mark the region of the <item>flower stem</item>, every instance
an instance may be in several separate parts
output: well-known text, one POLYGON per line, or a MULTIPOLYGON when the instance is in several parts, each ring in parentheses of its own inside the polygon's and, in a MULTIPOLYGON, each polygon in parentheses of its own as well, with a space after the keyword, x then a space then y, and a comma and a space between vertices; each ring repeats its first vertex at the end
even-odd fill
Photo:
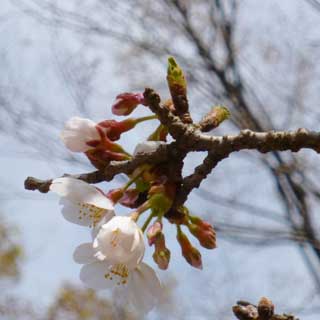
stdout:
POLYGON ((139 177, 140 175, 141 177, 142 172, 140 173, 136 176, 134 177, 125 184, 122 188, 123 191, 126 191, 139 177))
POLYGON ((153 212, 150 213, 150 214, 143 225, 141 229, 143 233, 145 231, 151 221, 154 216, 153 212))
POLYGON ((135 119, 136 123, 137 124, 141 122, 147 121, 150 120, 158 119, 158 116, 156 115, 150 115, 152 116, 147 116, 139 118, 137 118, 135 119))
POLYGON ((125 191, 143 174, 144 170, 142 169, 132 177, 122 188, 123 191, 125 191))
POLYGON ((146 211, 150 209, 151 205, 150 207, 150 203, 151 202, 147 201, 144 203, 134 211, 132 212, 131 217, 134 221, 137 221, 141 214, 146 211))

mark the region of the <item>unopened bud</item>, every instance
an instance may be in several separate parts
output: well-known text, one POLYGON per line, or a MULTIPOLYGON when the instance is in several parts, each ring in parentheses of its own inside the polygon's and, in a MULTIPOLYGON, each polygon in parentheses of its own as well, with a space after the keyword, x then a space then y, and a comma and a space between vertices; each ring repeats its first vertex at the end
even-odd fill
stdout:
POLYGON ((274 306, 271 300, 265 297, 262 297, 259 302, 258 307, 259 319, 264 320, 270 320, 274 313, 274 306))
POLYGON ((189 215, 189 219, 191 222, 191 223, 196 225, 202 228, 203 229, 208 229, 212 228, 212 225, 208 222, 196 216, 193 216, 189 215))
POLYGON ((122 93, 116 97, 116 100, 112 107, 112 113, 116 115, 124 115, 124 116, 128 115, 140 104, 141 104, 145 105, 143 93, 122 93))
POLYGON ((170 91, 173 90, 178 92, 176 93, 180 95, 182 94, 186 95, 187 84, 183 71, 179 65, 177 63, 173 57, 169 57, 168 60, 167 79, 170 91))
POLYGON ((187 83, 183 71, 177 63, 173 57, 169 57, 168 59, 167 80, 172 99, 174 107, 175 113, 180 118, 183 123, 192 123, 192 120, 189 111, 187 96, 187 83))
POLYGON ((188 227, 190 231, 199 241, 202 246, 208 249, 212 249, 216 248, 216 235, 215 231, 211 225, 205 221, 204 221, 197 217, 193 217, 189 220, 192 220, 196 222, 194 223, 188 224, 188 227))
POLYGON ((154 244, 157 238, 162 232, 162 225, 161 221, 158 220, 155 222, 148 228, 147 233, 148 242, 150 246, 154 244))
POLYGON ((101 127, 105 128, 106 130, 106 134, 110 140, 115 141, 120 139, 121 134, 130 130, 135 127, 135 125, 139 122, 135 119, 130 118, 123 121, 110 120, 106 120, 99 123, 97 124, 101 127))
POLYGON ((168 267, 170 260, 171 255, 170 250, 166 247, 164 234, 161 231, 156 237, 154 242, 155 250, 154 255, 153 253, 153 258, 155 262, 161 270, 166 270, 168 267))
POLYGON ((204 117, 199 124, 200 126, 200 130, 203 132, 208 132, 217 127, 224 121, 229 118, 230 114, 230 112, 226 107, 222 106, 216 106, 206 115, 204 117))
POLYGON ((192 245, 186 235, 182 232, 180 228, 178 227, 177 239, 181 247, 182 253, 183 256, 190 265, 196 268, 201 269, 202 269, 202 261, 200 252, 194 247, 192 245))

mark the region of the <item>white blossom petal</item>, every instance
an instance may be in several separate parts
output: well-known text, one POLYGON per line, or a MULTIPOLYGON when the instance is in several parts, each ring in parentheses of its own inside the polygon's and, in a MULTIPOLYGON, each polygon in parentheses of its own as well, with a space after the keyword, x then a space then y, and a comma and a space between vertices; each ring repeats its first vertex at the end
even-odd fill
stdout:
POLYGON ((147 264, 145 263, 140 263, 133 274, 133 278, 137 279, 141 284, 141 280, 144 285, 144 287, 156 300, 160 299, 163 292, 162 288, 161 283, 154 269, 147 264))
POLYGON ((142 233, 140 229, 134 221, 130 217, 116 216, 107 223, 101 226, 100 230, 93 242, 93 246, 97 252, 96 256, 99 260, 105 256, 109 263, 113 264, 124 263, 130 267, 134 267, 139 264, 144 254, 145 246, 142 233))
POLYGON ((142 310, 145 312, 149 312, 158 302, 162 294, 162 290, 160 282, 155 272, 151 267, 144 263, 142 263, 131 272, 130 278, 128 284, 128 295, 131 302, 138 310, 142 310))
POLYGON ((109 266, 105 261, 101 262, 102 261, 98 261, 96 262, 84 265, 81 269, 80 274, 80 278, 83 283, 88 287, 94 289, 104 289, 111 288, 115 285, 114 280, 115 282, 115 279, 111 279, 107 276, 109 273, 109 266))
POLYGON ((130 251, 132 252, 139 246, 141 238, 141 232, 142 234, 141 230, 137 229, 135 232, 134 237, 134 241, 133 239, 132 245, 130 251))
POLYGON ((105 224, 115 216, 115 212, 110 210, 111 211, 106 211, 106 213, 102 219, 91 229, 91 236, 93 240, 95 239, 100 230, 101 226, 105 224))
POLYGON ((56 193, 62 197, 66 197, 70 201, 76 203, 85 203, 93 205, 99 208, 103 208, 107 210, 114 210, 113 203, 109 199, 93 186, 83 181, 69 177, 61 177, 53 180, 50 186, 50 190, 56 193))
POLYGON ((130 269, 134 268, 141 263, 142 259, 143 259, 145 250, 145 246, 144 241, 143 234, 140 229, 138 231, 137 229, 135 236, 135 240, 132 246, 131 251, 133 253, 134 253, 126 263, 130 269))
POLYGON ((91 120, 78 117, 74 117, 67 121, 63 130, 61 133, 61 138, 65 145, 68 149, 74 152, 85 152, 92 148, 85 143, 93 140, 99 140, 100 137, 96 128, 96 123, 91 120))
POLYGON ((60 198, 60 203, 63 207, 62 208, 62 214, 65 219, 70 222, 73 223, 83 226, 88 226, 92 225, 92 219, 87 215, 84 216, 81 212, 80 214, 81 207, 77 204, 75 204, 64 198, 60 198))
POLYGON ((139 153, 146 153, 153 152, 158 149, 158 146, 166 144, 162 141, 146 141, 138 144, 137 145, 133 153, 133 156, 135 156, 139 153))
POLYGON ((96 260, 94 256, 94 250, 92 246, 92 243, 83 243, 76 248, 73 254, 73 258, 76 263, 83 264, 87 264, 95 262, 96 260))

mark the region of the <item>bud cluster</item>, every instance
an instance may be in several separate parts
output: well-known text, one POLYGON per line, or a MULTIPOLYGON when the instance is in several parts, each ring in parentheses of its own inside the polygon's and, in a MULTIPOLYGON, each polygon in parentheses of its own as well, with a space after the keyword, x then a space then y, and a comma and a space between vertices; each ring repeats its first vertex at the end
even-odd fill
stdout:
MULTIPOLYGON (((119 204, 133 210, 129 214, 136 222, 143 213, 149 211, 149 215, 141 227, 142 231, 147 231, 148 244, 154 247, 153 259, 160 269, 167 269, 170 261, 170 250, 166 247, 165 234, 163 228, 163 218, 167 218, 169 222, 177 226, 177 240, 181 247, 182 254, 188 263, 197 268, 202 268, 201 254, 191 243, 186 234, 182 232, 182 227, 186 227, 189 232, 197 239, 202 247, 213 250, 216 246, 216 235, 214 229, 209 223, 189 214, 189 210, 183 206, 176 208, 173 205, 179 185, 172 178, 168 172, 168 164, 160 164, 154 165, 145 163, 141 165, 128 175, 128 182, 122 186, 108 191, 104 194, 114 205, 119 204)), ((84 153, 93 165, 99 170, 104 170, 111 161, 117 161, 130 160, 138 154, 152 152, 167 140, 168 129, 164 124, 160 123, 146 140, 148 141, 139 144, 132 155, 125 150, 119 142, 123 134, 132 130, 140 123, 150 120, 157 120, 156 114, 140 118, 130 118, 120 121, 109 119, 95 123, 89 119, 73 118, 67 123, 62 134, 62 138, 66 146, 72 151, 84 153)), ((183 71, 172 56, 168 58, 167 81, 171 98, 164 102, 163 106, 186 123, 192 123, 188 108, 187 91, 187 82, 183 71)), ((117 96, 112 108, 113 115, 122 116, 129 116, 139 105, 148 106, 148 102, 142 93, 131 93, 125 92, 117 96)), ((202 126, 204 131, 217 126, 230 115, 225 107, 217 107, 206 116, 202 122, 202 126)))

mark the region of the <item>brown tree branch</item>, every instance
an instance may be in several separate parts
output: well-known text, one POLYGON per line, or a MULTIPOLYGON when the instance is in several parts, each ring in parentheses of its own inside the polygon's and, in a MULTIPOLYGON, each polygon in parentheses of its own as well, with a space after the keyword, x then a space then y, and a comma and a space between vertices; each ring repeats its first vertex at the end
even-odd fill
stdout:
MULTIPOLYGON (((233 152, 249 149, 256 150, 262 153, 273 151, 279 151, 290 150, 294 152, 298 151, 303 148, 308 148, 320 153, 320 133, 316 132, 310 132, 305 129, 300 129, 290 132, 281 131, 277 132, 273 131, 267 132, 254 132, 250 130, 243 130, 237 135, 211 136, 201 133, 197 125, 189 124, 185 124, 177 117, 172 114, 170 110, 160 104, 160 96, 152 90, 147 88, 144 94, 146 100, 151 110, 158 115, 160 122, 167 126, 170 133, 176 141, 167 145, 160 145, 158 149, 150 153, 143 153, 136 155, 133 159, 126 161, 112 162, 103 170, 77 175, 70 175, 73 177, 91 183, 98 183, 104 181, 109 181, 113 179, 115 175, 122 173, 129 174, 136 168, 145 163, 157 164, 165 162, 169 163, 170 168, 170 162, 175 169, 177 165, 176 159, 182 160, 188 152, 195 151, 208 151, 208 155, 202 164, 198 166, 192 174, 182 180, 175 202, 176 207, 184 203, 192 190, 199 187, 201 183, 219 162, 227 157, 233 152)), ((38 190, 41 192, 48 192, 52 180, 41 180, 32 177, 28 177, 25 182, 25 188, 29 190, 38 190)))
MULTIPOLYGON (((145 153, 140 153, 135 156, 132 160, 124 161, 111 161, 109 165, 103 170, 99 170, 88 173, 71 175, 69 174, 64 174, 63 177, 70 177, 84 181, 92 184, 99 183, 105 181, 110 181, 118 174, 122 173, 129 174, 135 170, 136 168, 145 163, 157 164, 165 161, 171 157, 174 153, 175 147, 175 142, 166 145, 164 144, 159 146, 156 151, 145 153)), ((53 179, 43 180, 33 177, 27 177, 24 183, 25 189, 30 190, 37 190, 43 193, 47 193, 51 184, 53 179)))
MULTIPOLYGON (((279 150, 283 151, 288 150, 296 152, 303 148, 311 149, 319 153, 320 151, 320 133, 301 129, 290 132, 281 131, 259 132, 254 132, 250 130, 242 130, 238 135, 210 136, 199 133, 196 127, 192 125, 185 125, 168 111, 161 113, 161 119, 167 116, 167 120, 163 121, 169 128, 170 132, 174 132, 177 141, 167 145, 160 145, 156 151, 148 153, 142 153, 127 161, 111 161, 109 165, 102 171, 98 171, 77 175, 66 175, 91 183, 98 183, 104 181, 109 181, 113 179, 115 175, 122 173, 128 174, 144 163, 157 164, 163 162, 170 161, 172 154, 176 158, 178 154, 182 153, 182 149, 187 152, 196 151, 209 151, 208 155, 203 164, 196 168, 194 174, 183 179, 182 185, 185 187, 184 194, 188 191, 184 197, 194 188, 198 188, 201 182, 212 170, 220 161, 226 158, 233 152, 249 149, 256 150, 263 153, 279 150)), ((40 180, 29 176, 25 181, 25 188, 28 190, 37 190, 47 193, 51 180, 40 180)), ((160 107, 162 111, 165 108, 160 107)))
POLYGON ((145 98, 150 108, 159 118, 162 124, 167 126, 170 133, 177 141, 179 148, 188 151, 208 151, 209 153, 203 164, 197 167, 193 174, 183 179, 181 188, 175 201, 175 207, 184 203, 192 189, 199 187, 201 182, 212 170, 220 161, 226 158, 233 152, 248 149, 253 149, 263 153, 274 151, 280 151, 289 150, 296 152, 303 148, 307 148, 312 149, 317 152, 320 152, 320 134, 317 132, 310 132, 305 129, 301 129, 291 132, 280 131, 278 132, 273 131, 267 132, 254 132, 250 130, 243 130, 237 135, 231 135, 219 137, 217 136, 209 136, 201 133, 196 125, 182 123, 180 119, 172 114, 169 109, 162 105, 158 94, 151 89, 147 88, 144 93, 145 98))

